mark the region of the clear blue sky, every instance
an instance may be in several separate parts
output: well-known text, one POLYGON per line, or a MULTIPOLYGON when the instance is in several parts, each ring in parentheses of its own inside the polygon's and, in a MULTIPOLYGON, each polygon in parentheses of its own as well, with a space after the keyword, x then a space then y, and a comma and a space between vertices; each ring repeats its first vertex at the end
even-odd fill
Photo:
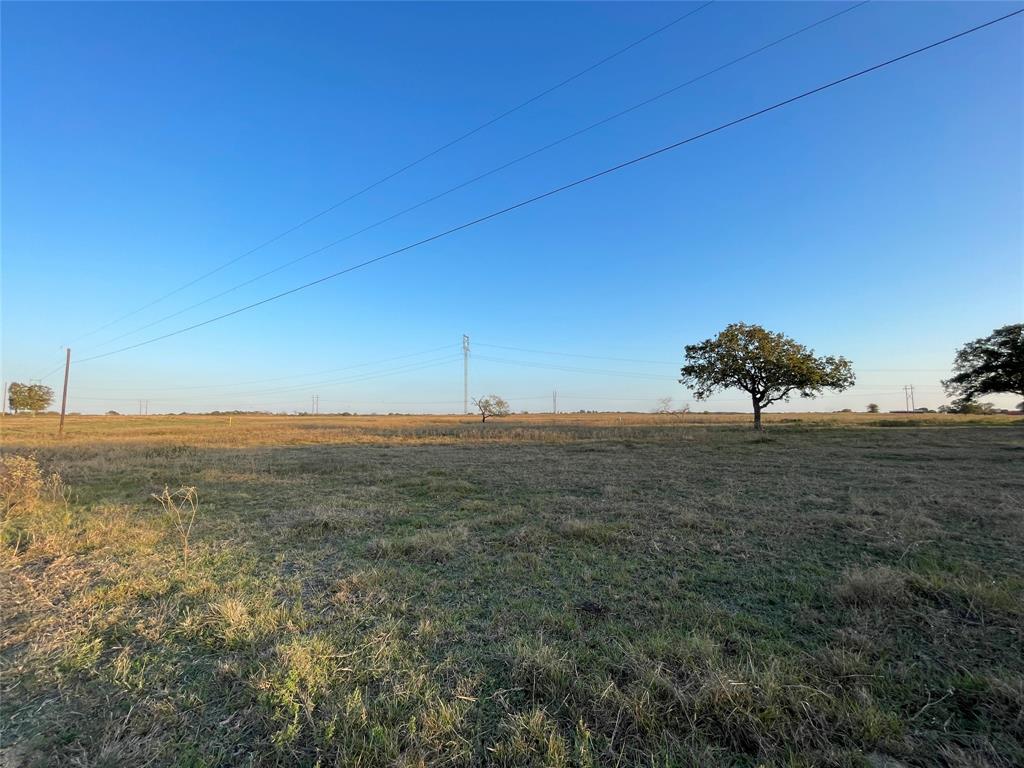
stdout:
MULTIPOLYGON (((142 331, 137 329, 842 9, 844 3, 715 3, 490 127, 171 298, 97 332, 97 328, 152 301, 660 27, 698 4, 3 3, 3 377, 26 381, 54 371, 69 343, 77 360, 180 328, 385 252, 1015 9, 1008 3, 870 3, 615 121, 261 280, 142 331)), ((318 392, 322 411, 456 411, 462 399, 461 334, 472 337, 471 394, 498 392, 518 409, 547 410, 555 388, 561 409, 650 409, 662 395, 702 409, 746 409, 750 404, 731 392, 700 406, 675 382, 684 344, 707 338, 732 321, 758 323, 856 363, 858 387, 845 395, 790 404, 789 409, 902 408, 902 385, 915 384, 917 406, 944 403, 939 385, 958 345, 1023 316, 1024 21, 1020 17, 582 187, 259 308, 149 346, 72 366, 71 409, 136 411, 143 397, 152 411, 228 408, 305 409, 318 392)))

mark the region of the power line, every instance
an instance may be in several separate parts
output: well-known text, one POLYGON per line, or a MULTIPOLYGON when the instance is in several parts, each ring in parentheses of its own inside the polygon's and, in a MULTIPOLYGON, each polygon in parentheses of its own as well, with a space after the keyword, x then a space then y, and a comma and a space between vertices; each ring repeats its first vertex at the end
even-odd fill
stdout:
POLYGON ((253 277, 231 286, 226 289, 103 342, 100 346, 110 344, 172 319, 267 277, 407 214, 546 151, 679 91, 708 77, 864 5, 868 4, 871 0, 862 1, 814 22, 653 96, 566 135, 558 139, 457 184, 388 216, 278 265, 253 277))
POLYGON ((233 387, 276 382, 299 378, 318 376, 388 363, 415 357, 419 357, 443 350, 454 350, 456 345, 449 343, 426 350, 356 364, 317 371, 255 380, 240 381, 214 384, 203 384, 174 387, 165 387, 150 391, 161 392, 168 392, 226 387, 233 387))
POLYGON ((194 279, 134 310, 113 320, 75 340, 86 338, 173 296, 283 238, 325 215, 422 163, 583 76, 663 32, 714 3, 716 0, 711 0, 682 15, 548 88, 464 133, 357 191, 243 253, 202 274, 194 279))
POLYGON ((850 81, 963 37, 1021 14, 1024 9, 1020 9, 850 74, 727 122, 568 183, 383 254, 263 299, 177 330, 108 352, 83 358, 80 363, 110 356, 172 337, 244 312, 317 285, 399 254, 443 238, 605 176, 720 132, 850 81))
POLYGON ((536 354, 571 357, 598 360, 613 361, 646 364, 675 365, 679 365, 680 361, 653 360, 600 356, 565 352, 547 351, 478 342, 474 342, 478 346, 536 354))
MULTIPOLYGON (((238 392, 222 392, 200 393, 199 397, 212 398, 232 398, 308 391, 332 385, 354 383, 392 376, 444 365, 459 359, 459 355, 451 354, 446 356, 415 362, 392 368, 349 376, 285 386, 238 392)), ((162 398, 166 401, 171 398, 162 398)))
MULTIPOLYGON (((673 360, 659 360, 641 359, 594 355, 559 351, 541 350, 479 342, 475 342, 476 346, 535 354, 580 358, 597 360, 647 364, 680 366, 683 359, 673 360)), ((948 372, 947 368, 865 368, 857 366, 857 372, 948 372)))
POLYGON ((460 359, 460 355, 453 354, 446 356, 402 366, 380 372, 376 372, 315 382, 311 382, 298 385, 237 393, 218 393, 217 397, 241 397, 254 395, 296 392, 337 384, 354 383, 386 377, 444 365, 460 359))
MULTIPOLYGON (((421 363, 416 363, 385 371, 319 382, 314 382, 298 386, 275 388, 245 392, 229 392, 205 393, 198 396, 206 400, 218 400, 247 398, 274 395, 284 395, 318 389, 327 385, 357 383, 411 373, 421 370, 447 365, 459 359, 456 354, 447 357, 421 363)), ((115 397, 76 396, 77 400, 104 402, 120 402, 135 401, 148 403, 150 399, 138 399, 127 396, 115 397)), ((154 399, 153 402, 169 403, 177 401, 172 397, 154 399)), ((319 394, 314 394, 314 403, 319 404, 319 394)))
POLYGON ((744 60, 822 25, 835 18, 867 4, 871 0, 862 0, 857 3, 759 47, 675 86, 643 100, 587 126, 574 131, 503 164, 465 180, 415 204, 353 231, 338 239, 275 266, 206 298, 178 309, 143 325, 102 342, 99 346, 110 344, 151 328, 262 280, 273 274, 333 248, 373 229, 439 200, 475 183, 549 150, 562 143, 631 113, 697 82, 722 71, 744 60))
POLYGON ((64 368, 64 363, 61 363, 60 365, 47 373, 40 377, 36 377, 38 381, 42 382, 44 380, 55 374, 64 368))
POLYGON ((476 355, 476 359, 508 365, 580 373, 588 373, 663 381, 675 381, 678 376, 666 376, 648 373, 599 369, 581 368, 529 361, 513 360, 483 355, 476 355))
MULTIPOLYGON (((614 376, 677 383, 679 375, 662 375, 645 372, 573 367, 532 361, 516 360, 480 355, 476 355, 478 360, 522 367, 578 373, 614 376)), ((892 384, 861 385, 856 389, 866 395, 878 395, 891 394, 891 391, 877 392, 864 391, 880 387, 888 390, 896 385, 892 384)), ((570 398, 574 395, 564 395, 570 398)))

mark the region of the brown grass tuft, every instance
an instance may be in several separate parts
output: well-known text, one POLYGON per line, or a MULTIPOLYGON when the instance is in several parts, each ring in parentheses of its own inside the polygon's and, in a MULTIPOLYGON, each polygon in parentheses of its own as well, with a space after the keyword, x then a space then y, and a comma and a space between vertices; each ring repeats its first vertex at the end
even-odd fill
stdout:
POLYGON ((907 579, 905 575, 891 568, 880 566, 868 568, 854 567, 844 571, 836 588, 836 594, 839 600, 846 605, 860 607, 882 607, 901 604, 907 600, 907 579))

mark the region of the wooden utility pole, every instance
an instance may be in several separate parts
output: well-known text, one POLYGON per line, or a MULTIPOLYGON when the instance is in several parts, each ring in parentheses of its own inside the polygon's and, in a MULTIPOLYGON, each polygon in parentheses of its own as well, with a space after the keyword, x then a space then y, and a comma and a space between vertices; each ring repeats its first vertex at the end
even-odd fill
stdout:
POLYGON ((61 408, 58 435, 60 436, 63 434, 67 400, 69 373, 71 357, 71 349, 67 347, 66 354, 66 360, 61 408))

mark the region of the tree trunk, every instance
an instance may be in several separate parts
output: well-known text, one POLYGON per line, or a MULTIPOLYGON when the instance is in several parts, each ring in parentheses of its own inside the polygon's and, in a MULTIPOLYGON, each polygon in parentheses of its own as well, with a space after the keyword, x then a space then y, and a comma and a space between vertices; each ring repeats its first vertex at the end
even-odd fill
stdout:
POLYGON ((487 415, 486 413, 482 413, 482 420, 481 418, 482 423, 485 423, 486 421, 487 415))
POLYGON ((753 398, 754 423, 753 428, 757 431, 763 431, 761 420, 761 411, 762 407, 757 397, 753 398))

